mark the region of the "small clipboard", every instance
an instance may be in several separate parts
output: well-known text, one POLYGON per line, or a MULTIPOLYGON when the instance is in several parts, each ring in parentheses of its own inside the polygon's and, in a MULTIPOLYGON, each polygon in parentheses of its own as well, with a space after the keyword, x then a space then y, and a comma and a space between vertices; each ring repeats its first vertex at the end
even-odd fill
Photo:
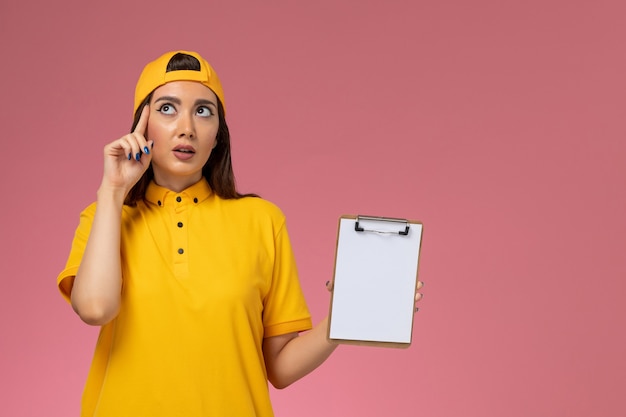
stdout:
POLYGON ((328 339, 338 343, 406 348, 410 346, 412 338, 416 288, 423 227, 421 222, 396 218, 365 216, 344 215, 339 218, 335 259, 334 282, 330 306, 328 339))

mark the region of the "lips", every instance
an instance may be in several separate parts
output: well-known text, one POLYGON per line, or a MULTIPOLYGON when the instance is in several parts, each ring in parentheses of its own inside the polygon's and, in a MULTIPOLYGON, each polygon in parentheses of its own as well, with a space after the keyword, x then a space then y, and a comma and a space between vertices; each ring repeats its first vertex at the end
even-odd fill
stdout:
POLYGON ((191 146, 187 145, 178 145, 172 150, 175 152, 179 152, 188 154, 192 154, 195 153, 195 149, 191 146))
POLYGON ((192 158, 195 153, 195 149, 191 146, 187 145, 177 145, 173 150, 174 155, 180 160, 187 160, 191 158, 192 158))

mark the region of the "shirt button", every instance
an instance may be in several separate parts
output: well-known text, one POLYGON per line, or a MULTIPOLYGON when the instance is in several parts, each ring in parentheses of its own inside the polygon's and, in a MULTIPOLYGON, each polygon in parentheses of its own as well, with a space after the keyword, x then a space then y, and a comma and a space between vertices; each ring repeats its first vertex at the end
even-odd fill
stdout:
POLYGON ((178 251, 179 254, 183 254, 184 252, 185 251, 181 248, 179 248, 178 251))
POLYGON ((182 200, 183 199, 179 196, 177 196, 176 199, 177 202, 181 202, 182 200))
POLYGON ((178 222, 177 225, 180 229, 181 228, 183 227, 183 223, 182 222, 178 222))
POLYGON ((158 202, 157 202, 160 207, 162 204, 162 203, 159 199, 158 202))
POLYGON ((197 200, 199 199, 195 198, 193 199, 194 203, 197 203, 199 201, 197 200))

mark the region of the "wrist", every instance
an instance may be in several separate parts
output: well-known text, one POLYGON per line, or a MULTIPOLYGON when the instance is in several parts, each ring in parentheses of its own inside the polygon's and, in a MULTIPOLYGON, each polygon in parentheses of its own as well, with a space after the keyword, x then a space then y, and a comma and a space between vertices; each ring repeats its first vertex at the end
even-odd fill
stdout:
POLYGON ((113 202, 118 204, 123 205, 125 199, 128 191, 123 188, 113 186, 102 183, 97 192, 97 199, 99 203, 107 201, 113 202))

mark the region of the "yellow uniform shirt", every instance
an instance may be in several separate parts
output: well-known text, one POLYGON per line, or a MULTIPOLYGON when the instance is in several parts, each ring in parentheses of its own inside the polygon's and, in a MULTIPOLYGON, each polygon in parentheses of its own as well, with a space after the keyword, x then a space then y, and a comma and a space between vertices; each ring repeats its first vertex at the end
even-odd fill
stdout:
MULTIPOLYGON (((82 416, 129 417, 272 416, 262 345, 263 338, 311 329, 311 320, 300 286, 283 214, 276 206, 259 198, 224 200, 212 193, 205 179, 182 192, 175 193, 151 183, 146 193, 146 200, 135 207, 124 206, 122 214, 121 251, 123 282, 121 309, 113 321, 102 327, 82 399, 82 416)), ((56 280, 62 293, 69 300, 69 278, 76 275, 87 242, 96 207, 93 203, 82 214, 66 267, 56 280)))

